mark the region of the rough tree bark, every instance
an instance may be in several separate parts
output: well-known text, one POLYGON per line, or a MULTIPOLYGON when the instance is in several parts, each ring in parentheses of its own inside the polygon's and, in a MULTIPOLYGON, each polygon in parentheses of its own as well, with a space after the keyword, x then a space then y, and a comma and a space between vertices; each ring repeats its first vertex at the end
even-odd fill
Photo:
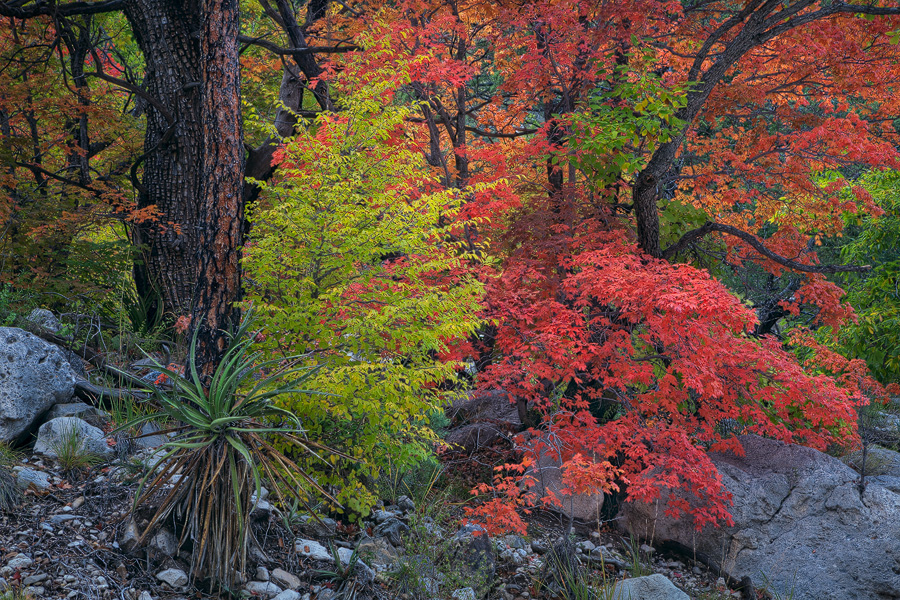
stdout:
POLYGON ((198 228, 201 237, 198 255, 199 275, 196 280, 196 305, 192 317, 192 328, 197 330, 197 353, 194 359, 201 374, 207 377, 212 375, 227 346, 227 330, 238 325, 240 313, 236 303, 240 297, 240 247, 244 223, 243 191, 244 159, 242 125, 240 110, 239 17, 238 0, 201 0, 203 18, 200 30, 201 62, 201 91, 200 116, 203 151, 198 228))
POLYGON ((146 299, 161 296, 165 310, 176 316, 190 314, 195 289, 197 268, 196 255, 200 238, 199 222, 203 145, 203 131, 200 119, 200 41, 195 34, 200 28, 199 0, 130 0, 125 5, 125 13, 144 56, 146 68, 144 86, 147 94, 159 101, 171 113, 171 121, 152 105, 147 107, 142 180, 138 186, 138 208, 155 207, 161 221, 134 226, 131 242, 141 251, 141 259, 134 271, 139 295, 146 299))

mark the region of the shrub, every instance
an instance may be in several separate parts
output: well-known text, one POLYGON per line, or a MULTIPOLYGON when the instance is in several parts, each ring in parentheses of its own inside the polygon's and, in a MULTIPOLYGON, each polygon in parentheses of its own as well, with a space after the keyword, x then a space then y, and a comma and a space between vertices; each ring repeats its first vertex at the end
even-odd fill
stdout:
POLYGON ((323 366, 308 382, 309 387, 334 394, 312 402, 301 396, 284 397, 283 406, 298 415, 311 433, 361 460, 328 473, 310 464, 322 483, 342 485, 341 501, 353 512, 366 513, 376 497, 366 486, 390 465, 403 470, 425 459, 435 438, 428 417, 448 402, 460 363, 443 360, 457 340, 463 340, 476 329, 480 285, 468 273, 469 258, 454 241, 461 226, 453 223, 466 189, 429 193, 436 186, 419 149, 403 132, 414 109, 392 104, 395 91, 409 81, 409 67, 391 63, 392 56, 375 47, 367 56, 384 64, 361 86, 348 75, 353 65, 334 84, 340 91, 342 112, 320 114, 314 126, 302 130, 278 152, 278 180, 260 184, 264 189, 263 200, 249 211, 254 227, 243 259, 248 281, 247 298, 259 312, 266 334, 259 346, 272 355, 305 355, 307 364, 323 366))
POLYGON ((315 481, 274 446, 276 436, 289 446, 313 454, 322 447, 305 439, 299 419, 291 413, 273 405, 272 400, 284 394, 301 395, 311 393, 297 387, 316 373, 314 369, 296 366, 296 360, 260 362, 260 353, 250 351, 252 318, 248 316, 231 339, 229 348, 206 388, 194 363, 197 345, 196 334, 190 346, 189 377, 160 366, 155 367, 174 381, 171 392, 156 388, 154 393, 161 413, 142 416, 121 428, 131 428, 150 420, 166 419, 178 424, 172 429, 177 435, 164 446, 166 453, 150 470, 140 483, 133 508, 148 504, 160 494, 163 498, 142 537, 147 537, 156 525, 173 516, 181 530, 179 543, 192 542, 192 576, 209 580, 220 588, 230 588, 237 572, 244 573, 251 533, 248 523, 252 508, 251 494, 259 494, 264 481, 282 503, 288 493, 306 506, 305 489, 312 489, 326 497, 331 498, 315 481))

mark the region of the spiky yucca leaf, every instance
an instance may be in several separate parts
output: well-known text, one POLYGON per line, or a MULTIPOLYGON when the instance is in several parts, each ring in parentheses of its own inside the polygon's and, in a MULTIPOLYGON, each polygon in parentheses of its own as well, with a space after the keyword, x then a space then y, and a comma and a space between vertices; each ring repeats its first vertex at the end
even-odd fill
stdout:
POLYGON ((317 449, 343 455, 304 438, 301 424, 295 415, 271 404, 278 395, 318 393, 302 390, 302 383, 316 372, 316 368, 297 367, 300 358, 259 362, 260 354, 251 351, 252 339, 250 332, 253 318, 248 314, 240 328, 231 337, 231 345, 205 388, 195 362, 197 335, 191 341, 188 377, 160 365, 155 367, 173 380, 172 390, 154 390, 160 413, 145 415, 126 424, 119 429, 129 429, 162 416, 178 425, 168 431, 175 436, 164 445, 165 453, 149 470, 141 481, 135 498, 134 509, 161 498, 150 523, 143 533, 146 538, 160 522, 173 517, 181 529, 180 545, 190 538, 193 545, 191 577, 207 579, 219 587, 230 588, 237 573, 245 572, 247 551, 250 541, 249 515, 252 509, 251 496, 255 491, 258 497, 263 483, 267 483, 281 502, 285 493, 290 494, 309 509, 303 490, 312 490, 336 503, 334 499, 293 461, 275 448, 270 439, 277 436, 287 440, 302 451, 318 456, 317 449))

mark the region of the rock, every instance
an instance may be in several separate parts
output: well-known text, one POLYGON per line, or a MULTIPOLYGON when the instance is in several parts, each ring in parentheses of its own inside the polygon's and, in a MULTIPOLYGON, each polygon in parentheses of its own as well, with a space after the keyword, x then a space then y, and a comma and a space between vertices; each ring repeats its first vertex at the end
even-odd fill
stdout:
POLYGON ((502 390, 495 390, 470 396, 454 403, 448 412, 456 425, 448 431, 445 440, 452 447, 462 449, 470 453, 481 447, 490 445, 502 436, 507 436, 520 430, 522 425, 516 405, 510 401, 508 394, 502 390))
POLYGON ((162 529, 152 537, 149 543, 150 548, 154 549, 163 555, 169 557, 173 557, 177 555, 179 548, 178 539, 172 532, 167 529, 162 529))
POLYGON ((469 587, 458 589, 451 594, 451 596, 454 600, 477 600, 476 594, 473 588, 469 587))
POLYGON ((301 580, 296 576, 280 568, 277 568, 270 572, 270 579, 275 583, 284 589, 291 590, 299 589, 301 585, 301 580))
POLYGON ((119 547, 124 551, 129 553, 137 549, 139 545, 140 533, 136 522, 132 519, 127 523, 123 532, 118 541, 119 547))
POLYGON ((21 570, 30 568, 34 562, 31 558, 24 554, 19 553, 7 562, 6 565, 9 568, 13 570, 21 570))
MULTIPOLYGON (((865 473, 867 477, 891 477, 896 478, 900 477, 900 453, 887 449, 876 446, 871 446, 867 449, 866 456, 866 466, 865 473)), ((845 456, 842 460, 849 466, 859 473, 863 473, 863 455, 862 451, 858 451, 845 456)))
POLYGON ((566 516, 584 524, 594 524, 600 522, 604 498, 604 494, 591 494, 587 493, 573 494, 563 491, 567 487, 563 482, 563 474, 560 460, 556 452, 549 449, 541 450, 533 465, 526 471, 525 475, 535 480, 535 486, 531 489, 540 499, 552 492, 562 505, 549 505, 554 510, 560 512, 566 516))
POLYGON ((33 324, 47 332, 55 334, 59 332, 62 326, 60 322, 49 309, 35 308, 31 312, 26 318, 26 321, 33 324))
POLYGON ((392 518, 381 523, 375 528, 374 532, 375 536, 387 538, 390 543, 395 546, 401 546, 403 536, 409 533, 409 527, 403 522, 396 518, 392 518))
POLYGON ((383 538, 371 538, 365 537, 357 544, 357 551, 359 555, 367 560, 377 569, 383 569, 391 567, 399 558, 399 553, 393 545, 383 538))
POLYGON ((372 515, 372 519, 374 520, 376 524, 380 524, 385 522, 391 519, 395 519, 400 517, 401 515, 395 512, 386 510, 375 510, 372 515))
POLYGON ((691 600, 688 595, 676 587, 671 581, 661 574, 653 574, 653 575, 622 580, 615 584, 613 600, 691 600))
POLYGON ((482 527, 469 524, 461 527, 454 535, 451 541, 454 562, 465 567, 473 574, 488 580, 493 579, 495 572, 495 564, 494 549, 489 536, 482 527))
POLYGON ((649 538, 652 531, 659 542, 675 542, 721 561, 723 570, 737 581, 749 576, 756 585, 768 582, 769 587, 783 597, 793 594, 794 600, 857 600, 900 597, 900 495, 872 482, 861 496, 858 486, 859 476, 839 460, 812 449, 752 436, 740 436, 746 455, 709 454, 734 500, 731 512, 736 526, 696 532, 691 519, 673 519, 665 515, 666 505, 626 504, 621 519, 623 526, 636 536, 649 538))
POLYGON ((49 577, 47 573, 41 573, 37 574, 31 575, 22 579, 22 584, 28 586, 36 584, 41 582, 45 580, 49 577))
POLYGON ((138 600, 154 600, 149 592, 145 590, 140 593, 138 597, 138 600))
POLYGON ((296 552, 308 558, 321 561, 334 562, 334 558, 329 550, 316 541, 304 539, 296 539, 295 544, 296 552))
POLYGON ((270 580, 270 574, 267 568, 263 566, 259 566, 256 570, 256 580, 266 582, 270 580))
POLYGON ((168 440, 165 435, 157 433, 161 430, 156 424, 148 422, 142 425, 141 430, 140 437, 136 437, 131 441, 137 449, 148 449, 157 448, 165 444, 168 440))
POLYGON ((100 427, 104 425, 106 420, 105 414, 100 411, 95 407, 79 402, 54 405, 45 418, 45 422, 61 417, 75 417, 83 420, 96 427, 100 427))
POLYGON ((528 549, 528 544, 526 540, 520 536, 516 535, 506 535, 503 539, 504 543, 510 548, 515 549, 528 549))
POLYGON ((189 582, 189 578, 185 572, 179 569, 170 568, 172 569, 167 569, 158 573, 156 577, 173 588, 182 588, 187 586, 189 582))
POLYGON ((77 516, 69 513, 64 513, 50 516, 50 524, 57 526, 64 524, 66 522, 74 520, 78 518, 77 516))
POLYGON ((296 591, 292 590, 286 590, 274 597, 274 600, 300 600, 304 597, 296 591))
POLYGON ((252 581, 246 584, 245 589, 253 595, 262 598, 274 598, 284 591, 277 585, 268 581, 252 581))
POLYGON ((81 447, 84 452, 94 454, 98 456, 108 456, 114 454, 115 450, 106 443, 106 436, 102 430, 89 424, 81 419, 73 417, 59 417, 43 424, 38 431, 38 438, 34 447, 35 453, 53 457, 57 456, 57 450, 64 441, 67 435, 77 435, 81 442, 81 447))
POLYGON ((55 404, 68 402, 72 397, 75 381, 75 374, 59 348, 42 340, 36 336, 17 328, 0 327, 0 442, 24 441, 24 437, 31 431, 37 419, 55 404))
POLYGON ((49 489, 52 485, 50 481, 50 477, 47 473, 28 468, 21 468, 17 473, 16 484, 19 489, 24 490, 31 488, 41 491, 49 489))
MULTIPOLYGON (((316 560, 334 564, 334 557, 330 551, 316 541, 305 539, 297 539, 295 542, 295 550, 301 555, 316 560)), ((364 584, 374 581, 375 574, 370 567, 357 557, 354 569, 354 575, 359 582, 364 584)), ((343 565, 349 565, 354 552, 347 548, 337 548, 338 557, 343 565)))
POLYGON ((538 539, 536 539, 531 542, 531 547, 533 551, 537 554, 542 555, 547 553, 550 548, 546 541, 538 539))
POLYGON ((301 531, 307 535, 314 537, 325 537, 330 538, 337 535, 337 522, 333 519, 325 517, 316 518, 310 515, 305 515, 300 518, 300 525, 301 531))
POLYGON ((398 499, 397 506, 405 512, 410 512, 415 510, 415 505, 413 501, 407 496, 403 495, 398 499))

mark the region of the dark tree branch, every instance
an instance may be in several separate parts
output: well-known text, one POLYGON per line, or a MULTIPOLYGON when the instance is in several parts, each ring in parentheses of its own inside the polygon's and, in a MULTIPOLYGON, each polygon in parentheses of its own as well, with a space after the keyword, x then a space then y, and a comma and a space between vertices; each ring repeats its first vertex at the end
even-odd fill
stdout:
POLYGON ((97 14, 116 11, 124 8, 127 0, 110 0, 95 2, 73 2, 59 5, 52 1, 41 0, 26 6, 13 6, 14 3, 5 2, 0 4, 0 16, 24 19, 49 15, 66 17, 80 15, 97 14))
POLYGON ((810 273, 867 272, 873 268, 869 265, 808 265, 782 256, 767 248, 756 236, 732 226, 707 221, 703 226, 685 233, 678 241, 662 252, 662 259, 669 259, 688 246, 698 241, 710 233, 717 232, 728 234, 743 240, 761 255, 770 260, 795 271, 810 273))
MULTIPOLYGON (((129 91, 141 97, 157 109, 166 120, 169 126, 174 125, 175 119, 169 110, 157 99, 138 86, 131 83, 125 80, 114 77, 101 72, 90 72, 83 74, 87 77, 92 77, 100 79, 129 91)), ((94 52, 95 61, 98 57, 94 52)))
POLYGON ((362 49, 357 45, 336 46, 311 46, 300 48, 286 48, 279 46, 260 37, 252 37, 241 35, 237 37, 239 42, 259 46, 279 55, 290 56, 301 56, 311 54, 345 53, 362 49))

